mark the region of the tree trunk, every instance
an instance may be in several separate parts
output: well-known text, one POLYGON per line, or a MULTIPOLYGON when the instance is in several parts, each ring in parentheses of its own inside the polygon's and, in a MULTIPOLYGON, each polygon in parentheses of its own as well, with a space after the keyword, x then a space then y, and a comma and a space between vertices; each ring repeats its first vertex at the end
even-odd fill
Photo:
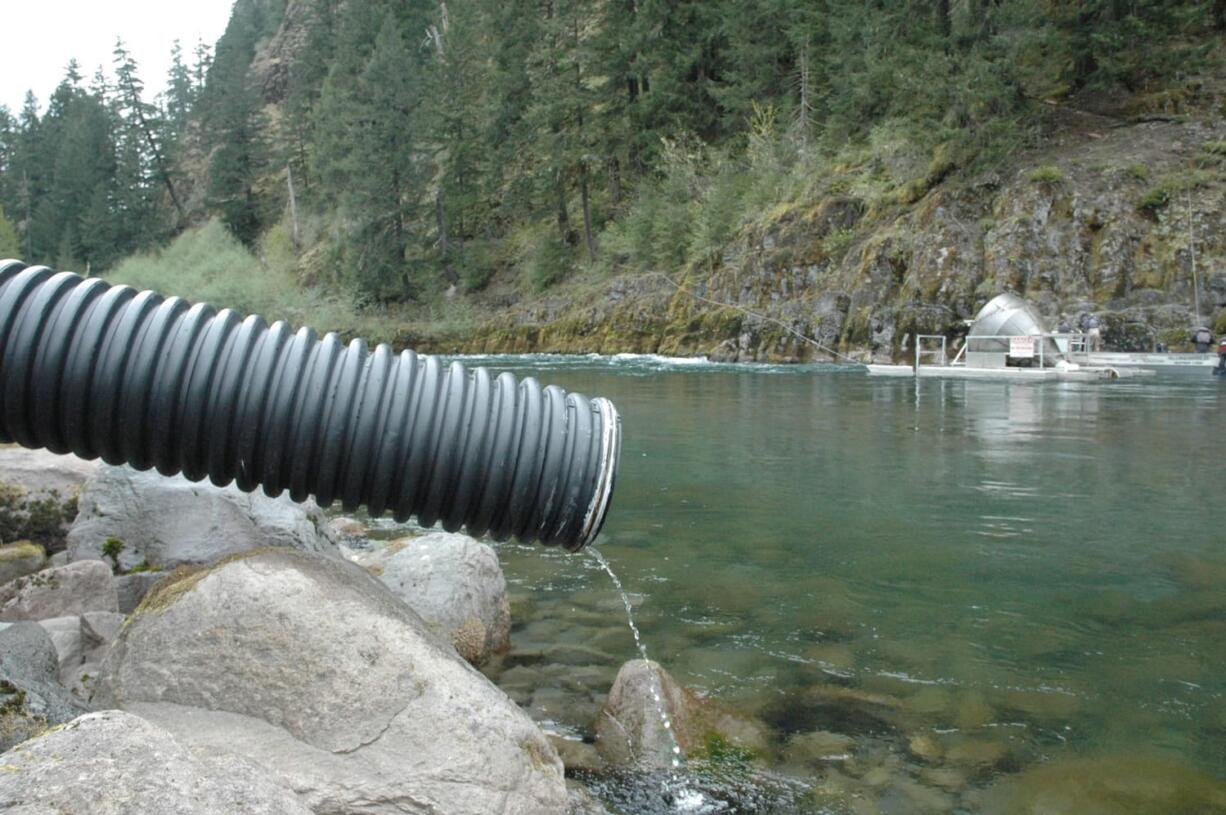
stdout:
POLYGON ((556 176, 556 181, 555 188, 557 200, 557 222, 563 242, 569 244, 573 243, 573 234, 570 228, 569 216, 567 210, 566 204, 565 187, 560 171, 556 176))
POLYGON ((951 36, 952 26, 950 17, 951 11, 949 0, 936 0, 934 7, 937 29, 941 36, 947 39, 951 36))
POLYGON ((580 184, 585 242, 590 261, 596 261, 596 247, 593 233, 590 208, 589 196, 588 177, 585 164, 580 166, 580 184))
POLYGON ((292 223, 292 238, 294 249, 297 250, 300 244, 300 235, 297 206, 291 165, 287 163, 287 183, 292 223))

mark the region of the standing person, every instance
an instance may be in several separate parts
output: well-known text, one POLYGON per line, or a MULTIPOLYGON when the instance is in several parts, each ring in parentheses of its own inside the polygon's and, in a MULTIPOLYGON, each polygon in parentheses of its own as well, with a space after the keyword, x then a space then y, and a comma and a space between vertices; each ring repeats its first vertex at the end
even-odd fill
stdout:
POLYGON ((1217 349, 1218 357, 1218 363, 1213 370, 1214 375, 1226 376, 1226 336, 1220 342, 1217 349))
POLYGON ((1196 353, 1207 353, 1213 342, 1213 335, 1209 328, 1202 325, 1193 333, 1192 338, 1196 348, 1196 353))
POLYGON ((1090 314, 1087 321, 1087 331, 1089 339, 1090 352, 1098 352, 1100 349, 1101 331, 1101 324, 1098 317, 1094 314, 1090 314))

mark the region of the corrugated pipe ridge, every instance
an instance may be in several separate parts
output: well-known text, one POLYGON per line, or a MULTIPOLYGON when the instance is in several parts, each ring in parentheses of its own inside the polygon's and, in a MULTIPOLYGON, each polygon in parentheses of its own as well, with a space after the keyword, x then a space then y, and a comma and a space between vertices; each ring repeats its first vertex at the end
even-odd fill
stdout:
POLYGON ((361 339, 344 345, 334 333, 320 338, 308 327, 292 333, 289 325, 182 300, 9 260, 0 262, 0 438, 31 447, 202 480, 277 495, 286 490, 295 501, 312 496, 325 507, 338 498, 348 512, 362 505, 374 516, 390 511, 395 517, 502 540, 511 536, 577 550, 594 540, 602 525, 615 481, 621 424, 612 403, 486 371, 379 345, 372 352, 361 339))

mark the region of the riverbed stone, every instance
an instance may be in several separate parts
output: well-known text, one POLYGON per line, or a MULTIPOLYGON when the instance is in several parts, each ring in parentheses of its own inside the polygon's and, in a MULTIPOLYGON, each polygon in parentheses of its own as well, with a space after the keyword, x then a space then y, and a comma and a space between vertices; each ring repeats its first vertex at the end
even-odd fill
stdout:
POLYGON ((1005 777, 985 793, 981 811, 989 815, 1115 815, 1119 813, 1194 813, 1208 815, 1226 813, 1226 781, 1164 758, 1131 754, 1064 758, 1033 767, 1019 774, 1005 777))
POLYGON ((279 546, 340 556, 321 510, 311 501, 296 504, 285 495, 272 499, 261 493, 244 493, 235 486, 218 487, 206 482, 192 482, 181 476, 165 477, 155 471, 138 471, 128 467, 102 465, 80 492, 80 511, 68 534, 68 549, 73 560, 101 559, 108 539, 124 544, 117 555, 120 570, 127 571, 135 567, 166 569, 181 565, 207 563, 234 552, 269 546, 279 546))
POLYGON ((44 450, 33 450, 11 446, 0 448, 0 540, 11 541, 27 539, 43 545, 52 553, 63 550, 66 535, 78 511, 78 498, 82 485, 97 469, 98 464, 70 455, 57 455, 44 450))
POLYGON ((509 647, 510 629, 510 612, 505 579, 496 554, 490 546, 463 535, 441 532, 408 539, 382 562, 378 576, 391 590, 426 621, 448 637, 460 655, 474 665, 481 665, 494 653, 504 651, 509 647))
POLYGON ((47 632, 36 622, 19 622, 0 631, 0 753, 54 725, 69 721, 84 711, 84 707, 59 682, 59 660, 55 646, 47 632))
POLYGON ((714 747, 731 748, 751 757, 766 752, 768 739, 766 728, 761 723, 740 715, 683 687, 657 663, 639 659, 622 665, 596 721, 596 745, 605 761, 614 766, 632 766, 642 770, 667 769, 673 765, 675 746, 686 756, 697 755, 714 747), (668 719, 666 726, 661 710, 668 719))
POLYGON ((114 644, 94 693, 97 703, 130 710, 169 730, 180 742, 194 749, 230 751, 250 760, 282 784, 298 792, 316 812, 401 813, 405 811, 540 813, 563 812, 567 798, 561 761, 536 725, 382 584, 353 563, 322 555, 281 548, 237 553, 210 567, 182 569, 147 595, 114 644))
POLYGON ((13 543, 0 545, 0 586, 18 578, 42 570, 46 562, 46 554, 42 547, 29 541, 18 541, 13 543))
POLYGON ((99 561, 79 561, 63 566, 44 570, 25 576, 0 587, 0 620, 8 621, 27 620, 39 620, 79 614, 89 611, 117 611, 118 605, 110 567, 99 561))
POLYGON ((311 811, 291 791, 276 784, 249 763, 228 754, 214 756, 194 755, 165 731, 136 716, 116 709, 85 714, 56 730, 26 742, 5 754, 0 779, 0 811, 13 807, 19 812, 110 813, 158 813, 162 815, 214 815, 218 813, 243 813, 247 815, 309 815, 311 811))
POLYGON ((328 528, 336 540, 365 538, 369 533, 368 527, 360 521, 354 518, 342 516, 330 519, 328 523, 328 528))
POLYGON ((855 742, 851 736, 827 731, 817 730, 793 735, 787 742, 787 755, 790 760, 805 766, 820 766, 832 761, 843 761, 850 757, 854 750, 855 742))

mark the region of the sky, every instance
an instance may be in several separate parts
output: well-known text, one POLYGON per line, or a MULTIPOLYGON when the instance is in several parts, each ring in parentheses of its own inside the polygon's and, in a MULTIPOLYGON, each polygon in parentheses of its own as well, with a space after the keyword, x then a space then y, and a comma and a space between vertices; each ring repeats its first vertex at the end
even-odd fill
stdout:
POLYGON ((121 37, 139 64, 139 74, 151 96, 163 90, 173 41, 179 39, 188 58, 199 38, 212 47, 224 30, 234 0, 13 0, 4 4, 4 54, 0 77, 0 105, 6 105, 14 114, 20 110, 27 90, 33 90, 43 111, 53 90, 62 79, 69 60, 75 57, 87 85, 100 64, 111 77, 112 53, 117 37, 121 37))

